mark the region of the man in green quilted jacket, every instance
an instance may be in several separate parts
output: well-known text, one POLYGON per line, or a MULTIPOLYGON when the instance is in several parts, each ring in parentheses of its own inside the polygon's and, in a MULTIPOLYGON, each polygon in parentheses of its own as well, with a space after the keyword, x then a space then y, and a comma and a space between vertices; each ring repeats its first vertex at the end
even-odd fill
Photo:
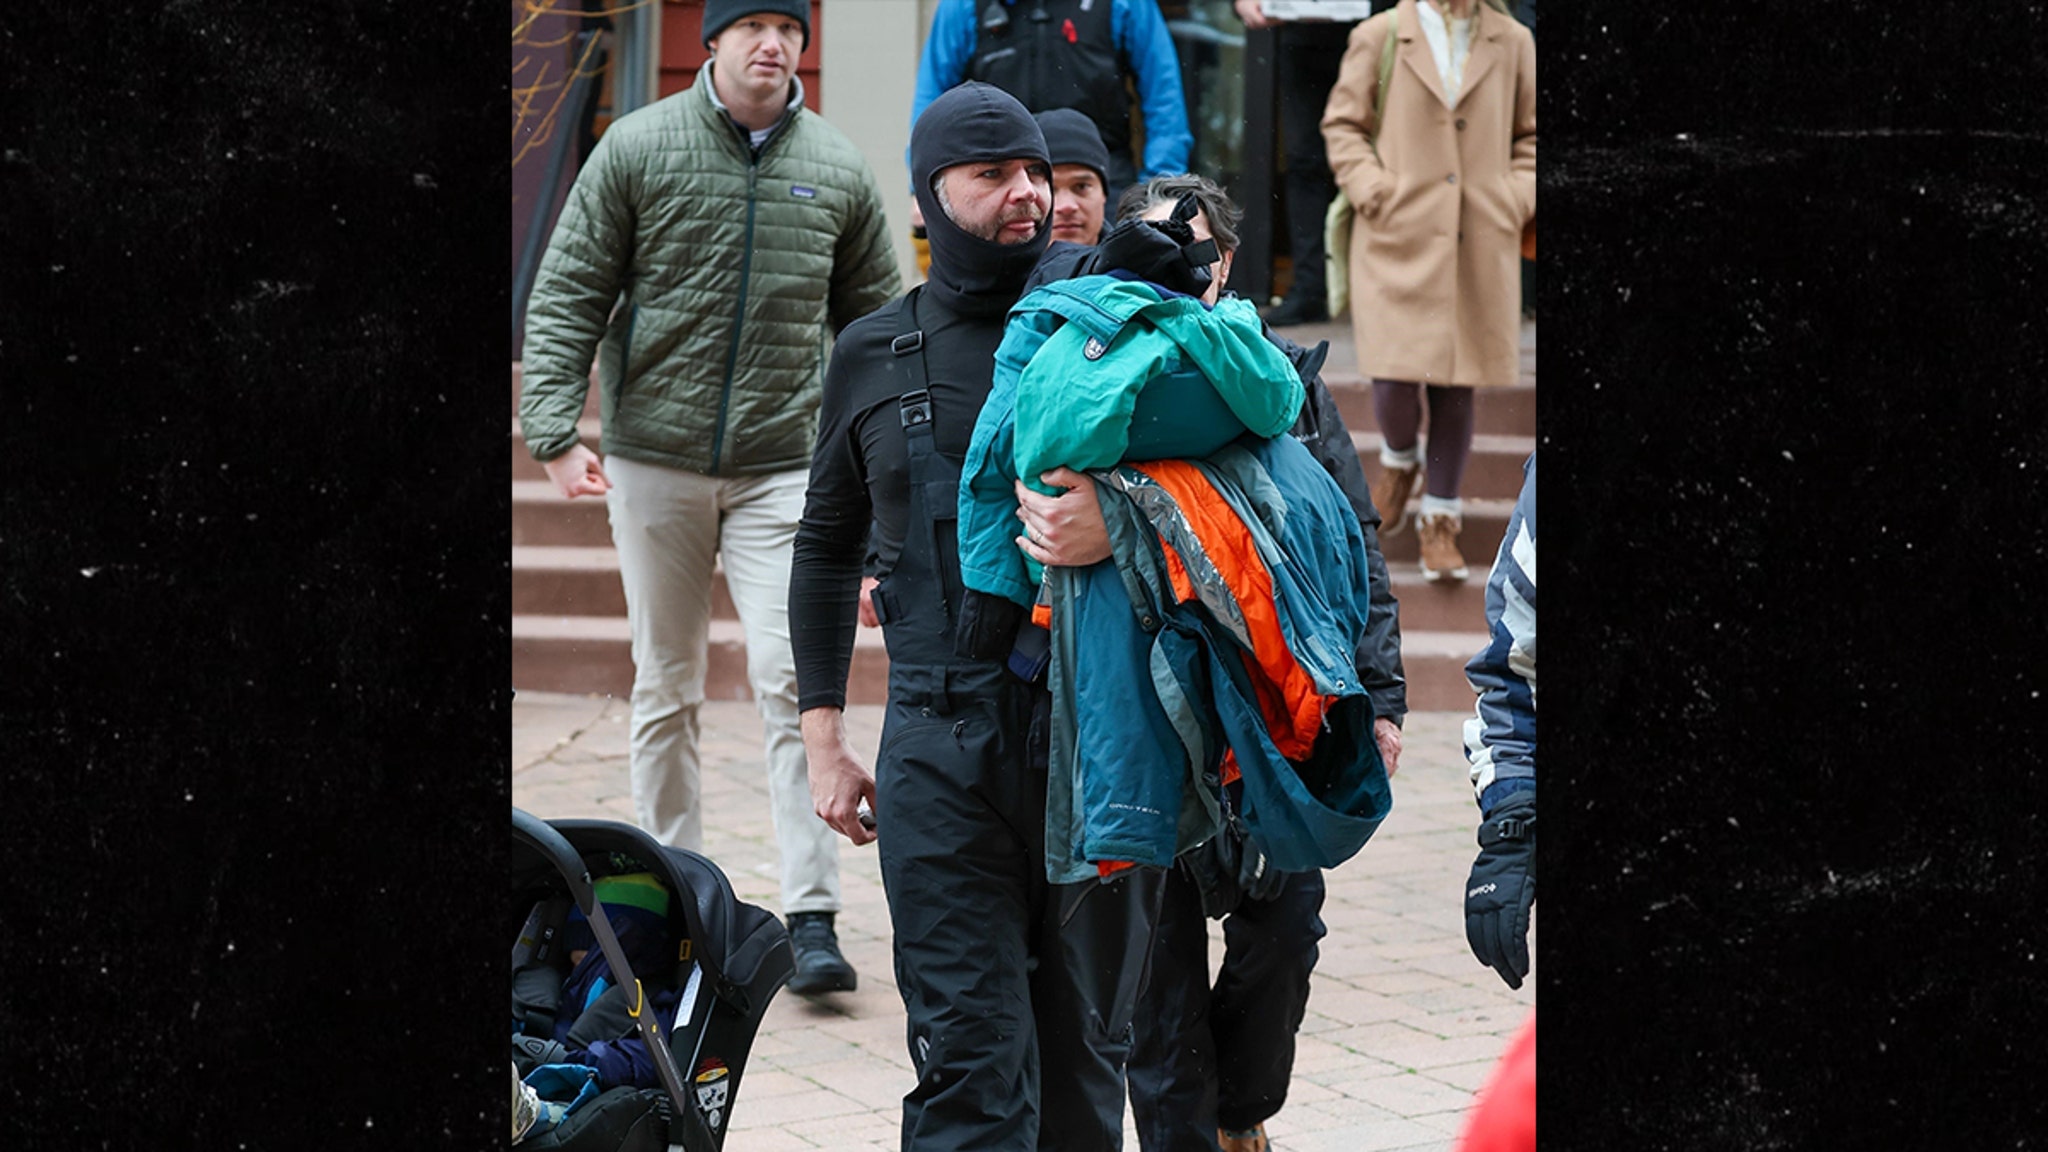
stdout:
POLYGON ((825 360, 833 334, 902 291, 877 188, 867 161, 843 134, 805 107, 796 68, 810 35, 808 0, 707 0, 702 30, 712 54, 691 88, 617 120, 601 138, 568 194, 529 300, 520 416, 525 443, 565 497, 606 499, 632 632, 631 782, 638 822, 662 842, 698 851, 703 843, 697 713, 703 699, 714 565, 721 564, 745 633, 750 683, 766 729, 766 763, 781 862, 782 904, 798 957, 792 989, 807 994, 855 988, 856 973, 839 952, 834 921, 840 905, 836 836, 812 811, 786 610, 793 533, 801 515, 825 360), (577 429, 594 361, 601 385, 599 451, 583 445, 577 429))

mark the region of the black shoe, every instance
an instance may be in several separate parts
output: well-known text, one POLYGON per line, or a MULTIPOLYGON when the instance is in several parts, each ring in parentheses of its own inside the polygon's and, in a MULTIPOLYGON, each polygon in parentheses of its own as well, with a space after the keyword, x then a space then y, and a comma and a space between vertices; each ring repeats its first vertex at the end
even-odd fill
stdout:
POLYGON ((788 986, 792 991, 805 996, 827 992, 856 990, 857 974, 840 952, 834 927, 834 912, 792 913, 786 918, 797 965, 788 986))
POLYGON ((1265 317, 1266 322, 1273 327, 1283 327, 1326 322, 1330 319, 1326 301, 1320 298, 1310 299, 1289 295, 1282 303, 1270 311, 1265 317))

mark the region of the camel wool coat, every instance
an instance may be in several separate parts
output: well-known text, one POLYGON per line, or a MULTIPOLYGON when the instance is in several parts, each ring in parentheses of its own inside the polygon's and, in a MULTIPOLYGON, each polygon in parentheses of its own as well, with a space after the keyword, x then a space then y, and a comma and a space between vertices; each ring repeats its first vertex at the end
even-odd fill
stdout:
POLYGON ((1472 43, 1458 100, 1449 103, 1413 0, 1401 0, 1394 12, 1379 14, 1354 27, 1321 124, 1333 173, 1355 208, 1349 259, 1351 306, 1361 372, 1370 377, 1452 385, 1507 386, 1519 375, 1520 233, 1535 211, 1536 120, 1534 35, 1510 17, 1475 1, 1472 43), (1371 141, 1379 63, 1391 16, 1398 16, 1397 48, 1376 156, 1371 141))

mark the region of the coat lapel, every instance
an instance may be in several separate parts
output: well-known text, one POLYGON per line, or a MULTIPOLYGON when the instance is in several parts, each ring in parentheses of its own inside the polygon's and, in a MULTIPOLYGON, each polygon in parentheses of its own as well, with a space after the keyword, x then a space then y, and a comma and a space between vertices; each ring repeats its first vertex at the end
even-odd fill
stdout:
POLYGON ((1410 69, 1443 106, 1449 106, 1428 40, 1420 29, 1415 0, 1400 0, 1397 34, 1400 40, 1398 58, 1402 65, 1410 69))
POLYGON ((1509 18, 1489 9, 1484 2, 1474 2, 1474 14, 1477 20, 1469 55, 1465 64, 1458 101, 1452 105, 1453 109, 1475 90, 1486 73, 1498 63, 1506 53, 1500 21, 1509 18))

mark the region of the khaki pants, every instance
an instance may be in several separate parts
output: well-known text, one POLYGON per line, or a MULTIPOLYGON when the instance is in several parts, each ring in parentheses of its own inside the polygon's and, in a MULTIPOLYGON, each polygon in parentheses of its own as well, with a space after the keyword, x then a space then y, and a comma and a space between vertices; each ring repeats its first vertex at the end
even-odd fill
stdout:
POLYGON ((733 478, 718 478, 611 456, 603 464, 613 485, 606 499, 627 602, 635 675, 631 706, 630 772, 637 819, 641 826, 663 843, 701 852, 702 807, 698 713, 704 694, 714 561, 720 559, 745 633, 749 682, 764 723, 768 786, 780 857, 783 914, 838 911, 840 904, 836 835, 814 814, 800 732, 787 606, 793 539, 807 484, 806 470, 733 478))

